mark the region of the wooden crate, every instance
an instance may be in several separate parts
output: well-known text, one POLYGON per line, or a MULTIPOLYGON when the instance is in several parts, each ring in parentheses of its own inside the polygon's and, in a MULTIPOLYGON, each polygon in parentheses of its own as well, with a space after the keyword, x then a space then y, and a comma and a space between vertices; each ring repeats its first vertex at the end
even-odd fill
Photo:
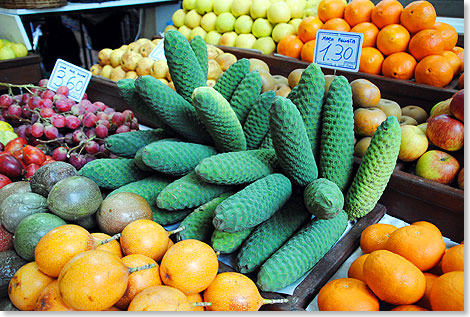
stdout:
MULTIPOLYGON (((17 84, 28 84, 30 83, 37 84, 42 77, 40 65, 41 59, 40 55, 32 54, 31 53, 24 57, 7 60, 0 61, 0 82, 6 83, 17 84)), ((3 91, 6 87, 0 87, 3 91)))

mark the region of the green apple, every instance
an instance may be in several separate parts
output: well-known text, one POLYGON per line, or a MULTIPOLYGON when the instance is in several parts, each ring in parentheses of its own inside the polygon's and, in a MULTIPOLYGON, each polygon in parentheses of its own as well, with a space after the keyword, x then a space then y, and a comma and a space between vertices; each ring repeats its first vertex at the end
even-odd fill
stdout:
POLYGON ((13 43, 10 48, 14 51, 16 57, 23 57, 27 55, 28 53, 28 51, 26 47, 23 43, 13 43))
POLYGON ((289 23, 290 24, 294 27, 295 31, 295 35, 298 35, 298 29, 299 25, 302 21, 304 19, 300 18, 294 18, 290 20, 289 23))
POLYGON ((214 13, 218 15, 225 12, 231 12, 231 10, 232 0, 214 0, 213 9, 214 13))
POLYGON ((176 10, 172 16, 172 21, 174 26, 178 28, 184 25, 186 13, 185 12, 183 9, 178 9, 180 10, 176 10))
POLYGON ((202 15, 203 15, 208 12, 212 12, 213 8, 213 1, 215 0, 196 0, 195 8, 198 13, 202 15))
POLYGON ((237 17, 243 15, 249 14, 250 10, 251 2, 251 0, 237 0, 233 2, 232 1, 231 12, 235 17, 237 17))
POLYGON ((290 9, 291 14, 291 18, 302 18, 304 14, 304 10, 306 5, 306 0, 286 0, 286 2, 288 5, 290 9))
POLYGON ((256 38, 253 34, 249 33, 251 34, 239 34, 235 42, 235 47, 249 49, 253 48, 255 41, 256 43, 256 38))
POLYGON ((253 49, 255 49, 259 50, 264 54, 270 54, 274 52, 276 48, 276 45, 274 41, 271 37, 267 36, 269 37, 261 37, 257 39, 253 47, 253 49))
POLYGON ((2 46, 4 47, 0 48, 0 60, 4 60, 16 58, 15 52, 9 47, 7 46, 2 46))
POLYGON ((234 30, 234 26, 236 19, 231 12, 225 12, 219 15, 218 14, 215 25, 216 29, 219 33, 223 33, 232 31, 234 30))
POLYGON ((427 151, 429 143, 425 133, 421 129, 416 126, 412 125, 401 125, 401 140, 400 149, 398 157, 401 160, 405 162, 411 162, 416 160, 423 154, 427 151))
POLYGON ((238 36, 236 32, 232 31, 231 32, 227 32, 223 34, 222 35, 219 42, 219 45, 228 46, 234 46, 235 44, 235 42, 238 36))
POLYGON ((273 28, 271 23, 266 19, 262 18, 259 18, 254 21, 252 28, 252 34, 257 37, 257 38, 270 36, 273 28))
POLYGON ((208 32, 205 38, 206 43, 209 44, 215 45, 219 45, 219 42, 222 35, 218 32, 214 30, 208 32))
POLYGON ((189 35, 189 41, 191 41, 196 35, 200 35, 204 40, 207 33, 202 27, 198 26, 191 30, 191 31, 189 35))
POLYGON ((246 34, 251 33, 253 22, 252 18, 250 16, 246 15, 242 15, 237 18, 234 26, 235 32, 238 34, 246 34))
POLYGON ((275 24, 284 22, 288 23, 291 18, 291 14, 289 5, 285 2, 280 1, 278 2, 272 3, 267 12, 267 18, 271 23, 275 24))
POLYGON ((217 17, 217 15, 213 12, 208 12, 202 17, 201 22, 201 27, 207 32, 211 32, 209 31, 215 30, 215 25, 217 17))
POLYGON ((295 34, 295 27, 290 24, 286 23, 282 23, 276 24, 272 31, 272 37, 275 42, 278 42, 285 37, 289 35, 295 34))
POLYGON ((250 14, 253 19, 262 18, 266 18, 267 16, 267 11, 271 3, 269 0, 253 0, 250 9, 250 14))
POLYGON ((196 0, 183 0, 182 5, 183 9, 187 11, 189 11, 193 9, 195 9, 196 0))
POLYGON ((178 27, 178 31, 185 36, 186 39, 189 39, 189 36, 191 32, 191 29, 186 26, 187 25, 182 25, 179 29, 178 27))
POLYGON ((194 9, 190 11, 185 15, 185 20, 184 24, 189 28, 195 28, 195 27, 200 25, 201 18, 202 18, 200 14, 194 9))

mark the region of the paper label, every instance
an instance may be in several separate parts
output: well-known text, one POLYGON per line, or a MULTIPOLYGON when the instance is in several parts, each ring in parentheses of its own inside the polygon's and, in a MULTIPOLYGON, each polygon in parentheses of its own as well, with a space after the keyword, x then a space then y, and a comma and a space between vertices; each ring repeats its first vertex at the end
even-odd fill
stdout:
POLYGON ((48 81, 47 88, 51 90, 56 91, 61 86, 65 86, 69 89, 69 93, 68 98, 69 98, 79 103, 82 99, 92 76, 91 72, 61 59, 57 59, 54 67, 50 77, 48 81))
POLYGON ((155 47, 152 51, 148 56, 150 58, 156 61, 161 60, 167 61, 164 53, 164 39, 162 38, 155 47))
POLYGON ((321 67, 330 68, 353 72, 357 72, 359 68, 363 37, 363 33, 345 32, 326 30, 321 29, 317 31, 313 62, 317 64, 321 67))

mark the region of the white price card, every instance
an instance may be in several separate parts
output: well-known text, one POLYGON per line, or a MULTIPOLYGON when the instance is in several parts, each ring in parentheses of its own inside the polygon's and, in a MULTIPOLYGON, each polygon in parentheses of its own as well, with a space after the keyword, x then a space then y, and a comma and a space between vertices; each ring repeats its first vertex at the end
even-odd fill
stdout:
POLYGON ((363 33, 345 32, 334 31, 321 29, 317 31, 313 62, 317 64, 321 67, 330 68, 353 72, 357 72, 359 68, 363 37, 363 33))
POLYGON ((148 56, 150 58, 156 61, 161 60, 167 61, 164 53, 164 38, 162 38, 148 56))
POLYGON ((65 86, 69 89, 69 93, 68 98, 69 98, 77 102, 81 101, 83 97, 90 80, 92 76, 91 72, 61 59, 57 59, 54 67, 50 77, 48 81, 47 88, 51 90, 56 91, 61 86, 65 86))

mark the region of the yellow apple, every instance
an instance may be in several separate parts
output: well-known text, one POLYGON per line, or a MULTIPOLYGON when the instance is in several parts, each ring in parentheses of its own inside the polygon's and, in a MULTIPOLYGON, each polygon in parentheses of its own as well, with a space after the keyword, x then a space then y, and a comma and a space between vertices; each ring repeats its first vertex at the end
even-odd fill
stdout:
POLYGON ((418 124, 425 122, 428 117, 428 115, 426 111, 421 107, 414 105, 409 105, 402 108, 402 114, 413 118, 418 122, 418 124))
POLYGON ((113 50, 109 48, 102 48, 98 53, 98 63, 102 66, 104 66, 110 64, 110 54, 111 54, 113 50))
POLYGON ((215 24, 217 19, 217 15, 213 12, 208 12, 202 17, 201 22, 201 27, 207 32, 209 32, 216 29, 215 24))
POLYGON ((218 45, 222 36, 220 33, 214 30, 208 32, 205 38, 205 40, 207 44, 218 45))
POLYGON ((256 41, 256 37, 252 34, 251 33, 249 34, 239 34, 235 42, 235 47, 247 49, 252 49, 256 41))
POLYGON ((425 133, 421 129, 416 126, 412 125, 401 125, 401 140, 400 149, 398 157, 401 160, 405 162, 411 162, 417 160, 420 156, 426 152, 429 144, 428 140, 425 133))
POLYGON ((256 58, 249 58, 250 66, 249 72, 250 70, 250 72, 254 70, 264 71, 268 73, 270 73, 270 69, 268 64, 264 61, 260 59, 256 58))
POLYGON ((231 10, 232 0, 214 0, 213 7, 213 12, 218 15, 225 12, 230 12, 231 10))
POLYGON ((231 13, 236 17, 238 17, 242 15, 246 15, 250 13, 251 0, 237 0, 233 2, 232 1, 231 9, 231 13))
POLYGON ((172 18, 173 25, 178 28, 183 25, 184 25, 185 17, 186 14, 184 10, 182 9, 178 9, 173 13, 172 18))
POLYGON ((251 33, 253 22, 252 18, 250 16, 246 15, 240 15, 236 20, 234 25, 234 29, 237 34, 247 34, 251 33))
POLYGON ((262 92, 267 92, 265 91, 273 90, 274 86, 274 81, 270 73, 263 70, 258 70, 262 80, 262 92))
POLYGON ((354 156, 361 158, 363 157, 366 151, 370 144, 372 137, 366 136, 367 137, 363 137, 358 141, 357 141, 354 147, 354 156))
POLYGON ((272 31, 273 27, 272 25, 267 19, 263 18, 257 18, 254 22, 252 26, 252 34, 258 38, 271 36, 272 31))
POLYGON ((233 54, 228 52, 225 52, 217 56, 215 60, 218 62, 223 72, 224 71, 225 72, 231 65, 237 61, 237 57, 233 54))
POLYGON ((285 2, 280 1, 278 2, 272 3, 267 12, 267 18, 269 22, 275 24, 284 22, 288 23, 291 18, 291 11, 289 5, 285 2))
POLYGON ((264 54, 269 54, 273 53, 276 49, 276 44, 272 38, 273 37, 266 36, 268 37, 261 37, 257 39, 253 47, 253 49, 259 50, 264 54))
POLYGON ((290 87, 293 88, 297 85, 300 80, 302 74, 305 69, 303 68, 299 68, 301 69, 295 69, 289 73, 288 78, 288 82, 290 87))
POLYGON ((199 14, 203 15, 208 12, 212 12, 213 8, 213 4, 214 0, 196 0, 195 7, 196 10, 199 14))
POLYGON ((191 29, 185 25, 184 25, 180 27, 179 26, 178 31, 184 36, 185 36, 186 39, 189 39, 189 36, 191 32, 191 29))
POLYGON ((383 98, 381 98, 379 102, 375 107, 379 108, 380 109, 388 116, 386 117, 393 116, 397 117, 398 121, 401 119, 402 111, 401 107, 400 106, 397 102, 387 99, 383 98))
POLYGON ((294 26, 288 23, 282 22, 284 23, 279 23, 273 28, 272 33, 272 37, 275 42, 278 42, 285 37, 296 33, 294 26))
POLYGON ((155 61, 153 59, 146 57, 144 57, 139 61, 135 70, 135 73, 139 76, 150 75, 151 69, 155 61))
POLYGON ((203 40, 207 34, 207 33, 202 27, 198 26, 191 30, 191 32, 189 36, 189 41, 192 41, 194 37, 198 35, 202 37, 203 40))
POLYGON ((230 32, 234 30, 234 26, 236 19, 231 12, 224 12, 217 16, 216 22, 215 24, 216 30, 220 33, 230 32))
POLYGON ((91 66, 90 70, 92 74, 92 75, 96 76, 100 75, 101 72, 103 68, 104 67, 99 64, 95 64, 91 66))
POLYGON ((279 96, 288 97, 286 96, 290 93, 291 89, 289 85, 284 83, 275 84, 275 85, 273 89, 278 97, 279 96))
POLYGON ((157 60, 159 61, 154 61, 150 70, 150 75, 158 79, 162 79, 166 78, 167 74, 169 71, 167 63, 165 60, 157 60))
POLYGON ((262 18, 266 18, 267 16, 267 11, 271 3, 269 0, 253 0, 250 9, 250 14, 253 19, 262 18))
POLYGON ((188 28, 192 29, 200 25, 201 20, 202 16, 194 9, 186 13, 184 23, 188 28))
POLYGON ((353 99, 353 103, 354 107, 375 107, 381 99, 381 95, 380 90, 376 85, 367 79, 359 78, 360 79, 353 80, 350 84, 352 92, 353 99))
POLYGON ((107 78, 110 78, 111 70, 112 72, 113 68, 111 65, 104 65, 101 71, 100 76, 107 78))
POLYGON ((208 60, 208 74, 207 79, 218 80, 219 78, 223 73, 223 72, 218 62, 213 59, 209 59, 211 60, 208 60))
POLYGON ((402 114, 400 121, 399 120, 400 125, 413 125, 417 126, 418 124, 418 122, 413 118, 409 116, 403 115, 402 114))
POLYGON ((386 114, 381 110, 372 106, 371 108, 359 108, 354 111, 354 131, 356 135, 363 136, 372 136, 380 124, 387 119, 386 114))

